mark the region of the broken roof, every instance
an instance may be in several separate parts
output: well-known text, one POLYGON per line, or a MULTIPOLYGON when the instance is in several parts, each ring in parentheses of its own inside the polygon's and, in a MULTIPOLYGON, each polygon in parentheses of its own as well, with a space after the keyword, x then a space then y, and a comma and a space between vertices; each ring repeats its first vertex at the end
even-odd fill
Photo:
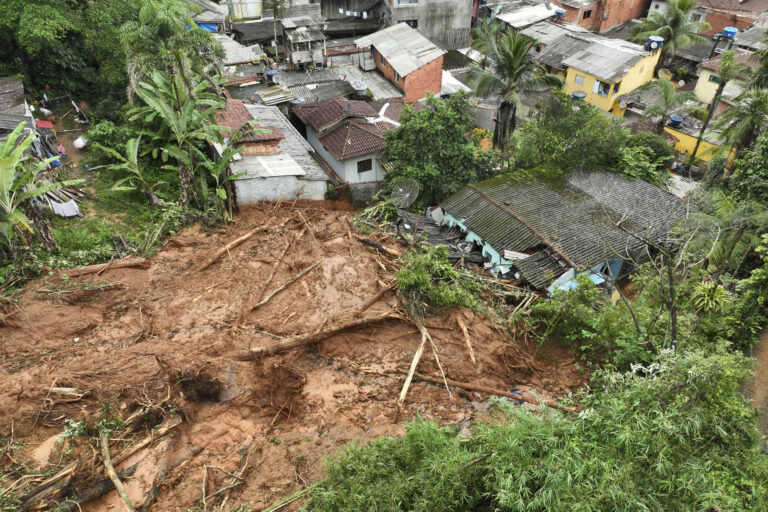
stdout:
POLYGON ((590 32, 576 24, 568 23, 555 23, 548 21, 543 21, 532 25, 522 30, 521 33, 536 40, 538 42, 544 45, 549 45, 556 41, 561 36, 565 34, 588 34, 590 32))
POLYGON ((503 21, 512 27, 517 29, 526 27, 533 24, 551 17, 555 15, 555 6, 547 2, 536 5, 530 5, 511 11, 499 14, 497 18, 503 21))
MULTIPOLYGON (((652 119, 646 118, 642 118, 635 121, 625 124, 623 128, 629 129, 630 133, 634 135, 643 132, 652 133, 656 134, 656 124, 652 119)), ((664 129, 661 135, 666 141, 672 145, 678 144, 679 139, 675 137, 664 129)))
MULTIPOLYGON (((0 78, 0 134, 4 132, 9 132, 16 128, 22 122, 26 122, 25 131, 29 132, 33 127, 34 120, 27 106, 24 96, 24 88, 22 79, 16 76, 0 78)), ((0 135, 1 140, 4 136, 0 135)))
POLYGON ((380 151, 385 147, 386 143, 383 135, 385 131, 396 128, 396 126, 387 122, 372 123, 365 120, 349 119, 339 125, 319 138, 324 147, 339 161, 366 155, 380 151))
POLYGON ((290 28, 283 24, 286 29, 286 35, 290 42, 295 43, 318 41, 325 40, 325 37, 321 30, 305 26, 301 26, 294 28, 290 28))
POLYGON ((348 100, 344 98, 337 98, 310 105, 304 105, 296 107, 293 111, 301 121, 318 131, 320 131, 332 124, 348 117, 370 117, 374 118, 378 117, 378 112, 366 102, 354 100, 348 100))
MULTIPOLYGON (((759 62, 752 52, 745 52, 737 51, 737 55, 735 57, 735 62, 746 64, 753 68, 758 67, 759 62)), ((710 70, 714 72, 718 72, 720 67, 722 55, 721 53, 715 57, 704 61, 699 64, 699 67, 710 70)))
MULTIPOLYGON (((226 128, 221 130, 224 137, 228 137, 235 131, 244 125, 254 120, 254 118, 246 108, 243 100, 237 99, 227 99, 226 108, 216 111, 215 118, 218 125, 226 128)), ((238 140, 238 144, 257 142, 281 140, 285 137, 278 128, 258 125, 253 128, 259 132, 247 137, 238 140)))
POLYGON ((354 42, 360 47, 373 46, 389 63, 399 75, 405 76, 442 56, 445 52, 417 31, 405 23, 401 23, 358 39, 354 42))
POLYGON ((652 54, 640 45, 622 40, 605 38, 598 35, 585 47, 566 57, 562 62, 563 66, 575 69, 611 83, 621 79, 628 70, 642 59, 652 54))
POLYGON ((551 182, 519 182, 508 176, 502 176, 464 188, 441 205, 444 211, 457 219, 501 254, 506 250, 529 254, 527 258, 514 262, 524 279, 536 288, 544 288, 568 269, 588 269, 619 256, 635 255, 644 245, 613 224, 623 218, 623 226, 637 235, 658 239, 686 214, 686 204, 669 193, 641 180, 629 180, 613 172, 593 171, 572 174, 551 182))
POLYGON ((588 47, 597 36, 591 33, 581 34, 568 33, 562 35, 557 38, 542 51, 535 59, 545 65, 560 70, 565 69, 564 60, 588 47))
POLYGON ((738 33, 735 39, 735 44, 741 47, 747 48, 751 50, 758 50, 764 47, 763 41, 766 39, 766 26, 760 24, 756 24, 739 33, 738 33))
POLYGON ((316 181, 329 181, 328 175, 313 156, 314 150, 310 144, 302 137, 296 129, 285 117, 277 107, 252 104, 246 104, 247 111, 261 124, 276 127, 285 136, 280 141, 280 155, 289 155, 301 168, 305 173, 300 179, 316 181))

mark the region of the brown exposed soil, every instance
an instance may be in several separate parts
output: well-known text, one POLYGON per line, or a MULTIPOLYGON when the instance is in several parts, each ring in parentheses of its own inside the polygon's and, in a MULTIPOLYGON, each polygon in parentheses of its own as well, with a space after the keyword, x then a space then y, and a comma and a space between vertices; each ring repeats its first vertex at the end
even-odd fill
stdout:
MULTIPOLYGON (((105 476, 100 456, 83 440, 60 438, 69 420, 83 420, 89 436, 95 435, 97 421, 110 417, 133 418, 129 434, 115 433, 110 448, 114 456, 177 417, 184 421, 168 435, 116 464, 118 471, 136 466, 133 475, 124 481, 137 511, 164 467, 167 474, 152 511, 184 511, 201 505, 204 476, 208 510, 225 502, 224 511, 241 504, 257 511, 324 477, 323 459, 349 442, 364 442, 385 435, 401 435, 415 415, 464 428, 486 414, 487 395, 455 389, 451 397, 443 386, 414 381, 398 415, 397 398, 421 337, 412 323, 397 318, 341 333, 315 344, 255 360, 238 360, 236 355, 290 336, 306 334, 356 319, 356 309, 392 279, 392 263, 349 235, 344 212, 321 205, 266 205, 243 212, 232 225, 210 233, 196 226, 165 242, 148 269, 114 269, 65 281, 54 275, 27 285, 17 305, 4 307, 0 320, 0 435, 26 445, 0 460, 0 472, 11 472, 23 458, 34 467, 55 472, 74 459, 79 465, 63 495, 76 496, 105 476), (204 271, 196 270, 224 245, 261 224, 276 226, 286 220, 284 226, 253 237, 235 248, 204 271), (321 264, 256 310, 250 308, 267 294, 316 262, 321 264), (121 286, 83 293, 84 283, 115 283, 121 286), (266 290, 264 284, 287 245, 295 238, 266 290), (312 227, 296 240, 306 221, 312 227), (50 292, 80 288, 77 294, 50 292), (50 388, 72 388, 69 394, 50 388), (227 474, 238 472, 242 483, 227 474)), ((427 321, 448 379, 555 400, 581 386, 584 379, 572 365, 573 354, 557 345, 537 347, 511 339, 489 318, 463 311, 450 311, 427 321), (477 362, 473 365, 456 318, 462 318, 472 338, 477 362)), ((121 510, 119 499, 114 490, 81 506, 83 511, 121 510)), ((358 316, 367 319, 397 308, 397 296, 389 294, 358 316)), ((421 374, 440 377, 433 353, 427 347, 418 369, 421 374)), ((384 245, 403 250, 390 240, 384 245)))
POLYGON ((763 331, 759 341, 755 347, 752 356, 756 358, 757 362, 757 366, 754 376, 745 382, 742 390, 747 397, 753 400, 753 406, 758 410, 758 424, 764 434, 768 434, 768 329, 763 331))

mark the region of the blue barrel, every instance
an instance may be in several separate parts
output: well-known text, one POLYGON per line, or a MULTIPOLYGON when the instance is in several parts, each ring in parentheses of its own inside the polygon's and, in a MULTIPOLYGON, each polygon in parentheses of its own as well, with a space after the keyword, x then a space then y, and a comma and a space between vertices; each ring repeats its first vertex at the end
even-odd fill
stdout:
POLYGON ((728 38, 732 39, 736 39, 735 38, 738 32, 738 29, 734 27, 725 27, 723 30, 723 35, 728 38))
POLYGON ((670 117, 669 126, 672 127, 678 127, 682 125, 683 119, 681 116, 674 115, 670 117))
POLYGON ((664 38, 659 36, 649 36, 648 41, 648 46, 653 50, 660 48, 663 44, 664 42, 664 38))
POLYGON ((564 9, 558 9, 555 9, 555 17, 558 19, 564 19, 566 12, 564 9))
POLYGON ((574 91, 572 94, 572 100, 575 101, 584 101, 587 95, 587 93, 582 91, 574 91))

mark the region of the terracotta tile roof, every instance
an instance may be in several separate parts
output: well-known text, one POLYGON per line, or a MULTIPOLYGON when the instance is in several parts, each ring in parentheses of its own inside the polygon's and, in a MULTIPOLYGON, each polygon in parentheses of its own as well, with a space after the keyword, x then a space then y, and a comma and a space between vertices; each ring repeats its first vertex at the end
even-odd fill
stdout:
POLYGON ((378 152, 385 147, 385 141, 383 134, 386 130, 379 125, 395 128, 393 124, 385 123, 371 124, 361 120, 348 120, 319 138, 324 147, 339 161, 378 152))
POLYGON ((406 105, 401 101, 391 100, 383 101, 373 102, 369 104, 379 113, 385 105, 389 104, 384 112, 383 117, 394 121, 399 122, 402 113, 405 109, 406 106, 410 106, 413 110, 417 112, 425 108, 424 104, 418 102, 406 105))
POLYGON ((235 76, 229 77, 223 86, 228 86, 241 84, 251 82, 259 82, 264 74, 260 73, 254 73, 250 74, 241 76, 235 76))
MULTIPOLYGON (((628 129, 632 135, 642 132, 655 133, 656 127, 656 123, 650 119, 641 119, 628 123, 624 127, 628 129)), ((666 141, 672 145, 676 144, 679 140, 665 130, 662 134, 662 136, 666 141)))
MULTIPOLYGON (((226 108, 217 111, 215 116, 217 124, 227 128, 222 131, 222 135, 226 137, 230 136, 233 132, 245 124, 254 120, 253 116, 249 113, 244 104, 244 100, 234 99, 228 99, 226 108)), ((240 139, 239 143, 270 141, 276 141, 285 138, 281 131, 275 127, 269 127, 257 125, 254 128, 262 132, 253 135, 249 137, 240 139)))
POLYGON ((301 106, 294 108, 293 112, 298 116, 301 121, 318 131, 326 127, 347 117, 377 117, 378 113, 374 108, 364 101, 350 100, 343 98, 337 98, 314 104, 301 106))
POLYGON ((699 3, 701 8, 712 9, 730 12, 739 15, 747 15, 752 14, 756 16, 768 10, 768 0, 701 0, 699 3))
MULTIPOLYGON (((719 70, 721 58, 721 54, 715 57, 704 61, 699 64, 699 67, 717 72, 719 70)), ((758 66, 758 62, 756 58, 753 58, 753 54, 751 53, 741 53, 736 56, 736 62, 743 63, 748 65, 753 68, 756 68, 758 66)))

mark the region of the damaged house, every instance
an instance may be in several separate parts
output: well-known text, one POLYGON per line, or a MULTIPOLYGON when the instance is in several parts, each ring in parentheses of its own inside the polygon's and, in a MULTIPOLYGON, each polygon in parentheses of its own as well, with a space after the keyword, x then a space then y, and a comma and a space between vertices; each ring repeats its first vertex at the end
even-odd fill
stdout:
POLYGON ((217 112, 216 123, 224 127, 223 134, 226 138, 246 123, 259 120, 253 134, 238 141, 237 146, 243 148, 230 165, 232 175, 245 174, 234 180, 234 188, 237 202, 239 206, 266 201, 298 199, 323 200, 328 187, 329 177, 314 158, 312 148, 276 107, 270 106, 245 104, 242 100, 228 99, 226 109, 217 112))
POLYGON ((576 276, 585 273, 598 284, 611 281, 629 272, 632 262, 648 260, 649 248, 639 240, 662 240, 675 224, 684 218, 689 210, 688 205, 671 194, 641 180, 629 180, 615 173, 602 171, 570 174, 552 182, 523 182, 502 176, 466 187, 441 204, 443 226, 460 227, 467 240, 479 246, 488 267, 503 274, 509 273, 534 288, 548 291, 571 287, 576 276))

